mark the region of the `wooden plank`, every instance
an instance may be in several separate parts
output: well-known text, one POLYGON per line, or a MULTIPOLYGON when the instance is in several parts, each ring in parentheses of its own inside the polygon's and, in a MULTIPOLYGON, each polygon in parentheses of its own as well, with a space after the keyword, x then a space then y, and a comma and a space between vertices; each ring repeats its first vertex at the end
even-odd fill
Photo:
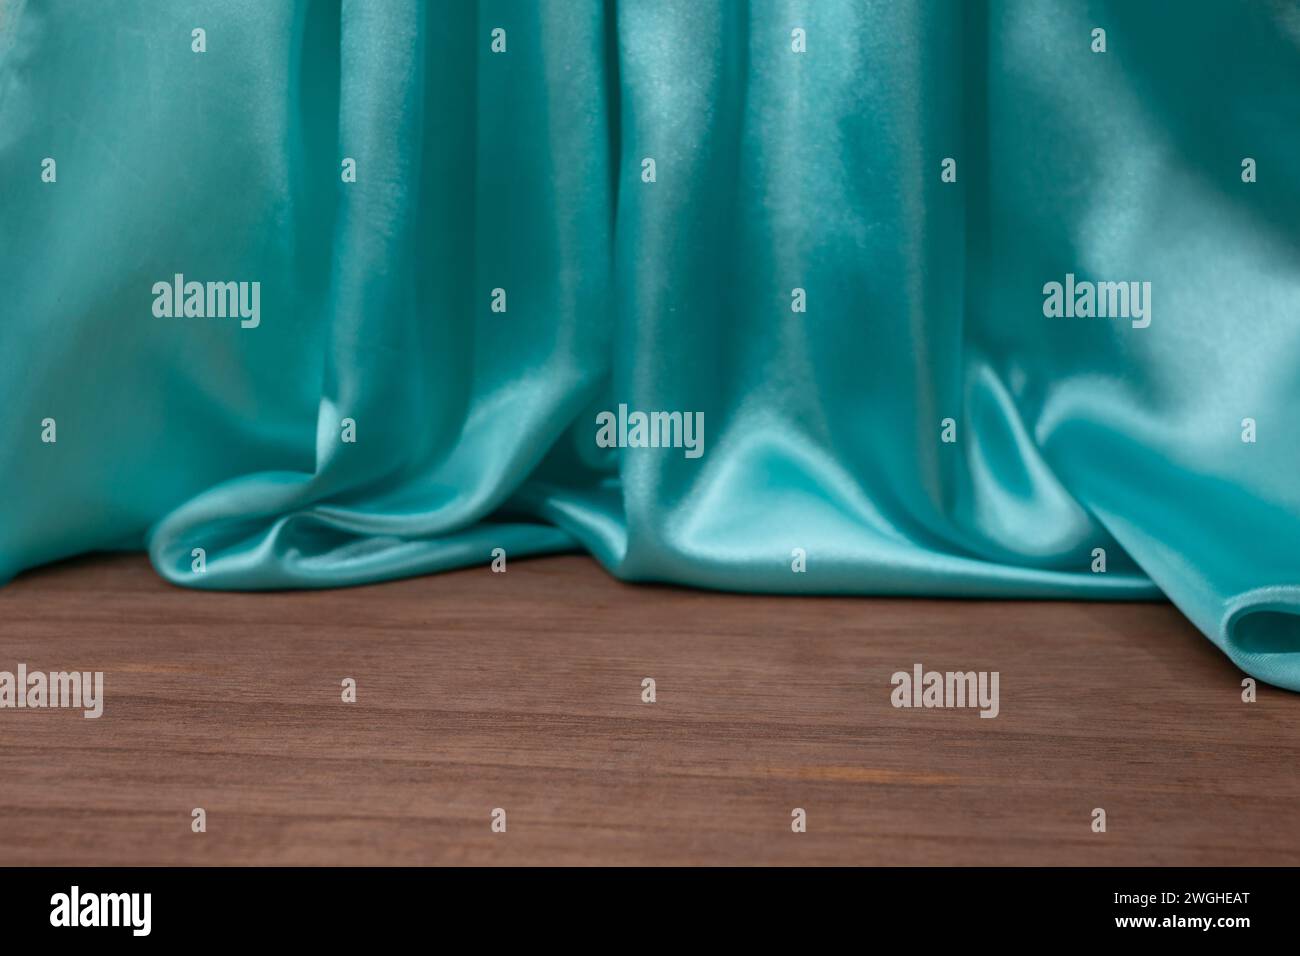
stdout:
POLYGON ((179 590, 160 581, 140 555, 92 557, 32 572, 0 590, 0 669, 103 670, 105 713, 96 721, 69 710, 0 710, 0 864, 154 864, 1300 864, 1300 697, 1262 685, 1257 704, 1241 702, 1239 672, 1169 605, 755 597, 619 584, 585 556, 513 562, 504 576, 482 568, 368 587, 321 592, 221 594, 179 590), (937 669, 1000 672, 1000 716, 981 720, 975 710, 894 709, 889 676, 918 662, 937 669), (1108 832, 1090 832, 1092 808, 1107 809, 1108 832), (808 832, 790 832, 794 807, 807 809, 808 832), (641 680, 656 679, 657 703, 641 703, 641 680), (207 810, 207 833, 190 832, 194 807, 207 810), (345 676, 359 684, 356 704, 340 700, 345 676), (490 832, 495 807, 507 810, 507 833, 490 832))

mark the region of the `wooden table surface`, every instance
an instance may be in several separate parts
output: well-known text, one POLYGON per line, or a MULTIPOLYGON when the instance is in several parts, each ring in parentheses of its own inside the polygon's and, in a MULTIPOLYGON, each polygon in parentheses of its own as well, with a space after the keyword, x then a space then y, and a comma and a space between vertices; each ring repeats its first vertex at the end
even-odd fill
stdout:
POLYGON ((368 587, 320 592, 224 594, 182 590, 161 582, 141 555, 94 556, 32 572, 0 589, 0 670, 103 670, 105 714, 95 721, 69 710, 0 710, 0 864, 1300 864, 1300 696, 1261 685, 1257 703, 1242 703, 1239 672, 1169 605, 753 597, 621 584, 579 555, 511 563, 505 575, 485 567, 368 587), (998 670, 1001 716, 982 720, 975 711, 894 709, 889 676, 918 662, 939 670, 998 670), (807 833, 791 832, 791 810, 806 809, 807 833), (342 702, 341 681, 357 680, 357 703, 342 702), (493 808, 506 810, 506 833, 491 832, 493 808), (1107 811, 1107 833, 1090 829, 1096 806, 1107 811), (641 702, 644 677, 656 680, 656 703, 641 702), (207 832, 190 831, 195 807, 206 810, 207 832))

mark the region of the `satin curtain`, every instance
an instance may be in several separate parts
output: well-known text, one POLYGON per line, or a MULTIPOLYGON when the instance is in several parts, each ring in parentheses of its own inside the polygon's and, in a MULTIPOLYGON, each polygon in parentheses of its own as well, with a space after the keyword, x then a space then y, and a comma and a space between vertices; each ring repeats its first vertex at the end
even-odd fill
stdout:
POLYGON ((146 547, 158 572, 177 585, 228 590, 342 586, 550 552, 583 548, 621 578, 746 591, 1047 598, 1169 598, 1247 673, 1294 690, 1300 678, 1300 8, 1289 2, 774 0, 447 0, 0 1, 0 577, 90 549, 146 547), (1070 273, 1082 280, 1151 281, 1151 323, 1043 316, 1043 286, 1070 273), (152 286, 179 273, 198 281, 259 281, 261 322, 154 316, 152 286), (704 450, 597 447, 596 414, 619 407, 704 413, 704 450), (1257 161, 1257 182, 1242 182, 1244 157, 1257 161), (342 181, 343 158, 356 160, 356 183, 342 181), (806 312, 792 312, 793 289, 806 289, 806 312))

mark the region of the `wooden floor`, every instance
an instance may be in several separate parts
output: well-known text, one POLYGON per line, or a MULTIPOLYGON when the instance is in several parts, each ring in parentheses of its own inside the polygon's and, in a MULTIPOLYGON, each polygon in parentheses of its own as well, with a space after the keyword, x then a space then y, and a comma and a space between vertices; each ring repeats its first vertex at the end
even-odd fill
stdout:
POLYGON ((1240 673, 1170 606, 751 597, 620 584, 583 556, 513 562, 504 576, 483 568, 363 588, 308 593, 218 594, 181 590, 161 582, 142 556, 100 556, 32 572, 0 590, 0 670, 103 670, 106 706, 98 721, 64 710, 0 710, 0 864, 1298 864, 1300 852, 1300 697, 1261 685, 1257 704, 1240 701, 1240 673), (893 709, 889 675, 918 663, 941 670, 999 670, 1001 715, 981 720, 975 711, 893 709), (191 833, 191 810, 206 810, 207 833, 191 833), (1095 807, 1108 812, 1107 833, 1090 831, 1095 807), (357 703, 340 700, 345 677, 357 680, 357 703), (492 810, 506 809, 507 832, 491 832, 492 810), (807 833, 790 831, 795 807, 807 812, 807 833), (644 677, 656 680, 656 703, 641 702, 644 677))

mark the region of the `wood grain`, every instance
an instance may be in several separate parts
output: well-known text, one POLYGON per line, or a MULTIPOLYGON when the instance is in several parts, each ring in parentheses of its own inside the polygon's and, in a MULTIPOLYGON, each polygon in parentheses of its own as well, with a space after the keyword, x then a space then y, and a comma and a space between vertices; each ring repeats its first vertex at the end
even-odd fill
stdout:
POLYGON ((1298 864, 1300 856, 1300 697, 1261 685, 1257 704, 1240 701, 1240 673, 1169 605, 753 597, 620 584, 584 556, 513 562, 505 576, 482 568, 362 588, 307 593, 221 594, 179 590, 158 579, 142 556, 87 558, 29 573, 0 590, 0 669, 104 670, 106 709, 97 721, 71 711, 0 710, 0 864, 29 864, 1298 864), (990 721, 970 711, 893 709, 889 675, 918 661, 937 669, 999 670, 1002 715, 990 721), (1092 808, 1107 809, 1108 833, 1090 832, 1092 808), (193 807, 207 809, 208 833, 190 832, 193 807), (793 807, 807 809, 808 833, 790 832, 793 807), (339 699, 344 676, 358 680, 357 704, 339 699), (489 831, 495 806, 509 814, 506 834, 489 831), (657 681, 657 703, 641 703, 641 679, 657 681))

